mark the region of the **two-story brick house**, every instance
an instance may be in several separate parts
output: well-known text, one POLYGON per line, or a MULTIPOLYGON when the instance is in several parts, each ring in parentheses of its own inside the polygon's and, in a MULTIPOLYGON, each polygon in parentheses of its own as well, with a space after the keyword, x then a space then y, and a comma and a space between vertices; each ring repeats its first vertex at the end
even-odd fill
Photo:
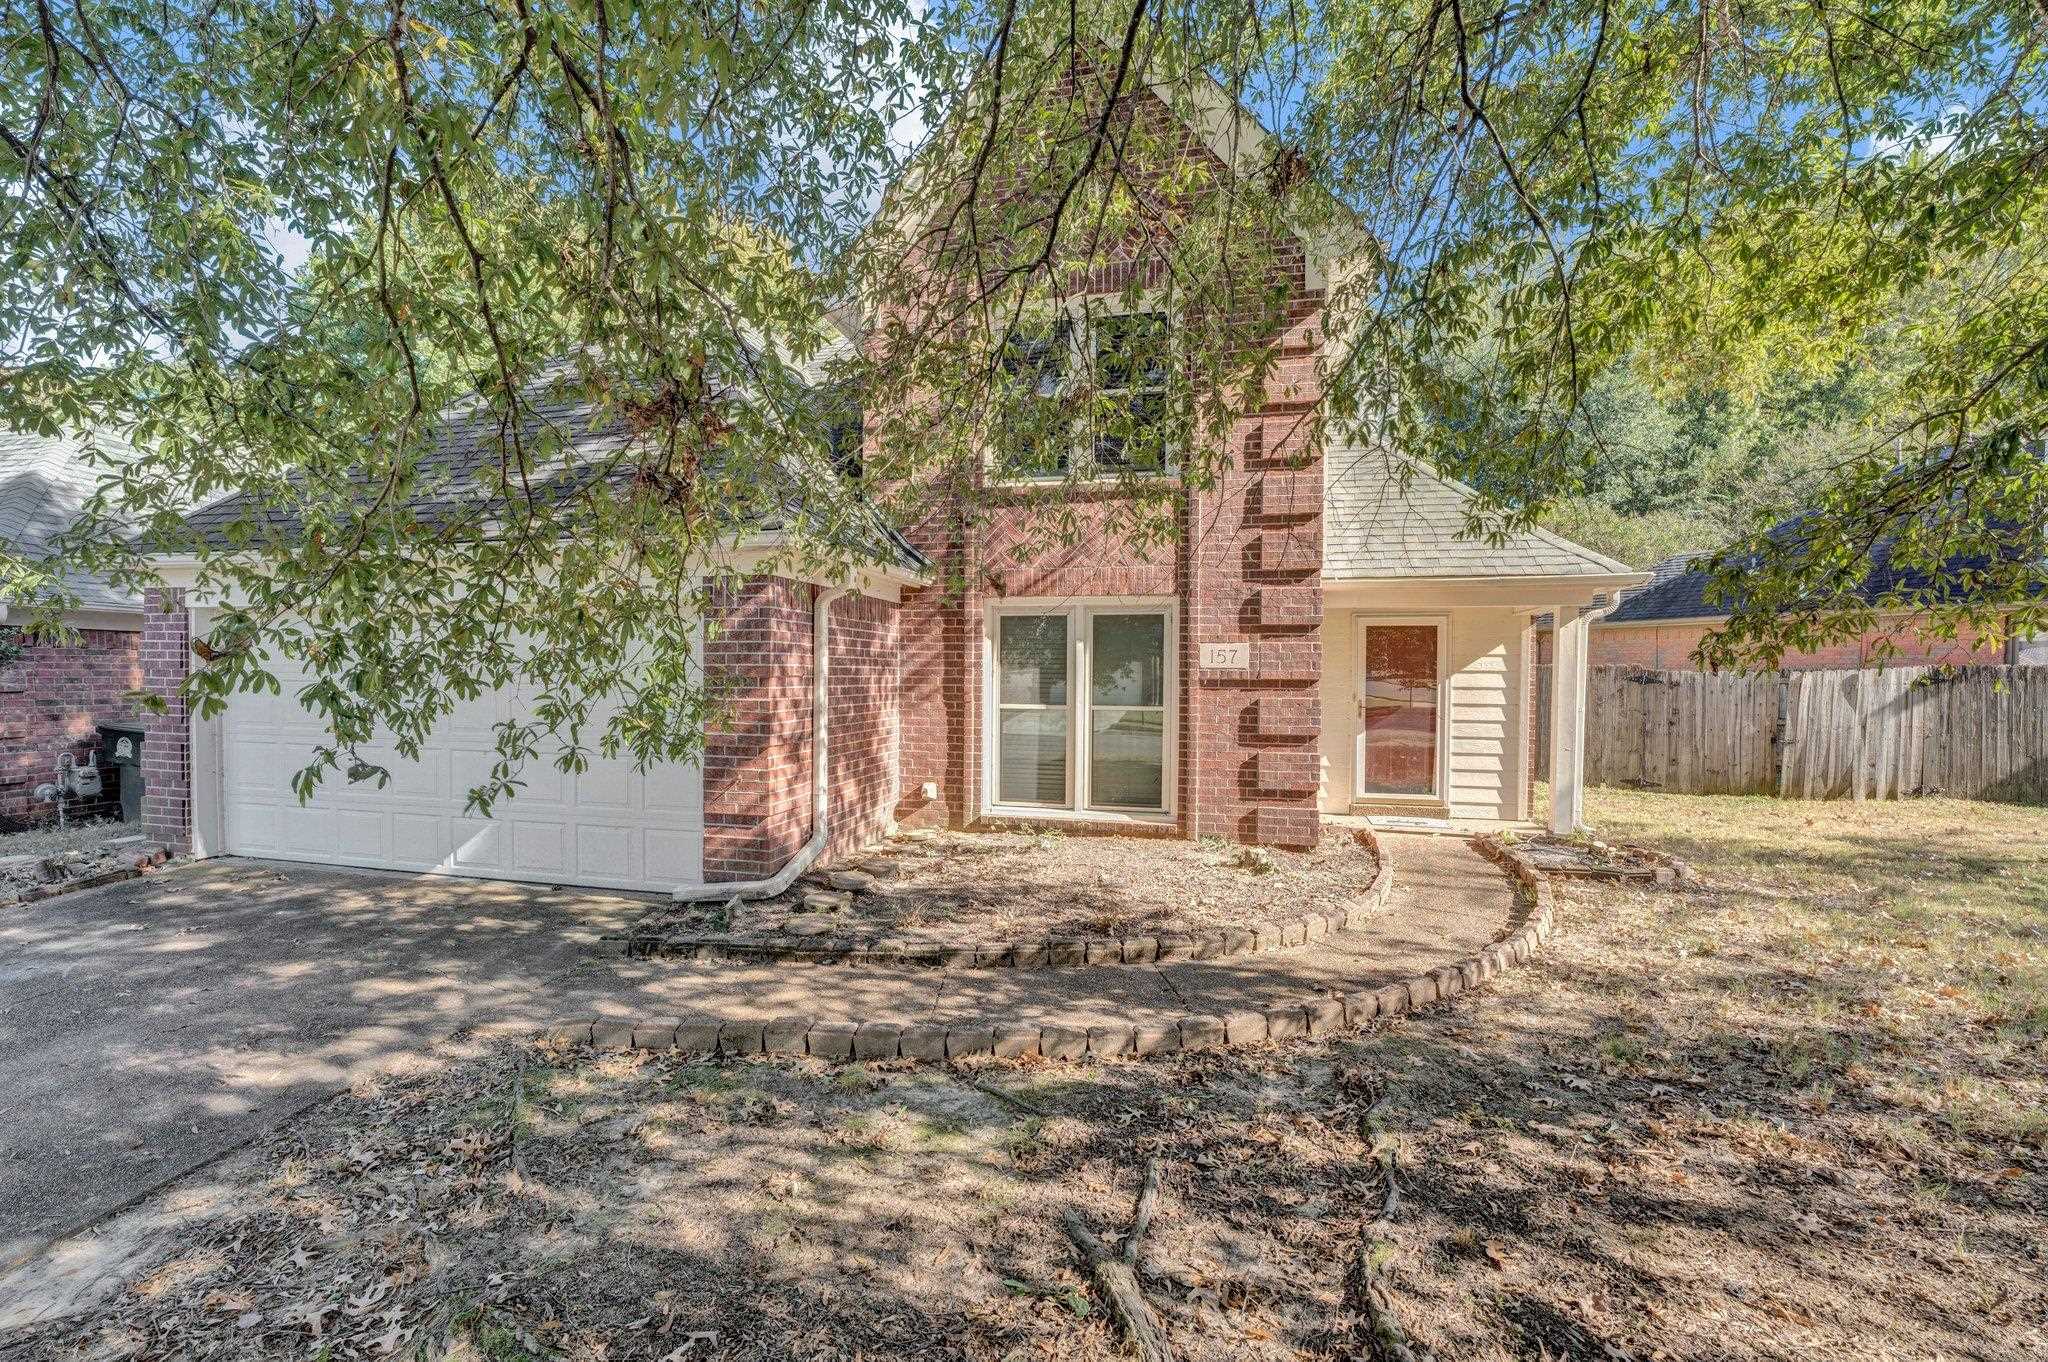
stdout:
MULTIPOLYGON (((384 789, 327 785, 301 807, 285 782, 318 733, 290 697, 240 697, 221 718, 196 723, 175 703, 151 733, 151 819, 160 835, 196 850, 679 892, 771 876, 899 825, 1054 822, 1118 833, 1307 846, 1327 812, 1397 813, 1486 825, 1578 822, 1577 745, 1583 687, 1555 686, 1560 747, 1549 811, 1530 808, 1532 617, 1547 610, 1576 622, 1582 605, 1643 578, 1617 563, 1539 531, 1490 542, 1469 532, 1470 492, 1360 441, 1316 442, 1328 277, 1343 264, 1307 238, 1275 240, 1269 256, 1285 285, 1275 365, 1258 399, 1229 420, 1216 476, 1182 486, 1170 458, 1135 471, 1123 444, 1085 437, 1031 469, 975 460, 902 526, 875 524, 868 567, 851 582, 756 576, 722 594, 706 621, 706 672, 734 701, 699 765, 641 772, 607 762, 578 777, 546 774, 484 821, 462 812, 468 777, 488 756, 489 723, 523 702, 503 693, 464 708, 417 766, 384 789), (1114 533, 1114 503, 1138 471, 1170 509, 1179 533, 1143 547, 1114 533), (1048 496, 1080 530, 1049 544, 1028 529, 1048 496)), ((1077 366, 1115 367, 1125 388, 1143 389, 1145 371, 1118 358, 1134 334, 1170 340, 1177 316, 1132 285, 1139 260, 1097 268, 1070 288, 1074 322, 1054 332, 1077 366)), ((169 695, 185 673, 207 603, 181 596, 190 566, 166 562, 167 591, 151 605, 144 653, 150 684, 169 695)), ((1256 121, 1209 90, 1182 154, 1210 157, 1219 176, 1267 155, 1256 121)), ((736 538, 737 561, 760 539, 801 525, 797 516, 736 538)), ((1584 625, 1565 629, 1563 655, 1583 671, 1584 625)), ((453 430, 452 446, 475 451, 480 432, 453 430)), ((875 344, 856 321, 848 345, 875 344)))

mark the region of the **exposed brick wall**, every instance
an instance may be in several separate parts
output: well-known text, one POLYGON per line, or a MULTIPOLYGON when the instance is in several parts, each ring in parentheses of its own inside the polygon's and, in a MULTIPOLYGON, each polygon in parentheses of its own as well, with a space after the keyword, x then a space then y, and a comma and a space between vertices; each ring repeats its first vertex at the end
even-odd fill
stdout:
MULTIPOLYGON (((0 673, 0 822, 45 822, 56 818, 55 806, 34 801, 35 786, 55 781, 59 756, 68 753, 81 760, 98 747, 97 722, 137 719, 139 713, 126 696, 142 686, 141 637, 138 631, 82 630, 75 644, 22 643, 20 655, 0 673)), ((102 771, 107 797, 92 804, 72 803, 67 813, 75 817, 118 816, 117 778, 112 771, 102 771)))
MULTIPOLYGON (((968 636, 969 614, 944 585, 906 591, 900 611, 900 756, 901 792, 894 812, 899 825, 910 827, 960 825, 968 816, 968 752, 979 721, 974 662, 979 653, 978 641, 968 636), (938 799, 926 800, 921 790, 927 782, 937 785, 938 799)), ((942 545, 927 539, 921 546, 936 557, 947 552, 942 545)))
POLYGON ((182 591, 152 591, 145 596, 141 657, 143 688, 164 700, 164 711, 145 717, 143 822, 147 833, 178 852, 191 849, 190 727, 188 710, 179 690, 190 664, 190 623, 182 591))
MULTIPOLYGON (((939 582, 904 599, 902 794, 895 813, 903 825, 963 825, 982 809, 986 607, 997 600, 1164 596, 1179 605, 1177 732, 1176 822, 1182 834, 1305 846, 1318 836, 1316 755, 1320 714, 1313 703, 1295 706, 1290 724, 1262 724, 1262 697, 1314 697, 1320 669, 1322 467, 1307 434, 1317 392, 1323 295, 1309 289, 1302 246, 1292 239, 1270 242, 1289 300, 1279 364, 1261 401, 1226 434, 1226 467, 1211 488, 1174 490, 1180 542, 1138 553, 1113 529, 1115 488, 1016 489, 993 486, 978 467, 939 474, 951 496, 904 533, 937 564, 939 582), (1202 673, 1198 663, 1203 642, 1250 642, 1253 667, 1246 673, 1202 673), (1068 518, 1059 545, 1041 544, 1047 498, 1068 518), (925 781, 940 787, 936 801, 921 795, 925 781)), ((1159 283, 1158 261, 1128 260, 1067 282, 1075 293, 1114 293, 1142 274, 1159 283)), ((1179 152, 1227 172, 1190 134, 1179 152)), ((1170 118, 1163 104, 1144 95, 1135 117, 1170 118)))
POLYGON ((1294 257, 1288 343, 1267 386, 1265 407, 1240 419, 1232 436, 1228 469, 1214 488, 1190 496, 1184 533, 1188 547, 1188 618, 1182 666, 1189 683, 1183 770, 1194 835, 1295 847, 1313 845, 1318 836, 1320 708, 1313 703, 1322 670, 1322 467, 1319 450, 1303 442, 1319 394, 1317 373, 1320 297, 1303 289, 1299 256, 1294 257), (1252 666, 1245 672, 1204 672, 1198 667, 1201 643, 1249 640, 1252 666), (1267 721, 1284 708, 1296 721, 1284 725, 1267 721))
MULTIPOLYGON (((706 678, 724 703, 726 720, 707 734, 704 766, 705 871, 710 882, 744 880, 774 875, 812 836, 813 587, 780 578, 756 578, 722 587, 707 625, 706 678)), ((872 841, 886 830, 898 781, 898 608, 892 603, 852 594, 834 603, 831 614, 829 691, 830 835, 827 853, 841 853, 872 841)))
POLYGON ((708 880, 745 880, 770 875, 801 847, 809 833, 810 805, 808 762, 812 722, 810 591, 799 583, 779 578, 758 578, 720 585, 706 623, 705 661, 707 682, 724 705, 724 721, 706 733, 704 765, 704 865, 708 880))
POLYGON ((831 830, 826 853, 828 858, 869 844, 887 834, 898 790, 900 689, 898 605, 865 595, 847 595, 834 602, 830 610, 828 696, 831 830))

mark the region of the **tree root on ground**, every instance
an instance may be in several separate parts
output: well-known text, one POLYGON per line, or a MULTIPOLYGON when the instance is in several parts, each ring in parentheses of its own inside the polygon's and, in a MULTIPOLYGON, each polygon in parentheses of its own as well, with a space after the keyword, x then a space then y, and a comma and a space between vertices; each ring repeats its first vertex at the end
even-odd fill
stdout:
POLYGON ((1365 1354, 1375 1362, 1434 1362, 1433 1353, 1411 1341, 1393 1310, 1390 1294, 1375 1278, 1375 1259, 1383 1245, 1373 1237, 1373 1230, 1391 1223, 1401 1208, 1398 1155, 1378 1118, 1387 1100, 1383 1097, 1369 1106, 1360 1120, 1360 1132, 1382 1174, 1382 1203, 1377 1218, 1362 1227, 1345 1279, 1346 1307, 1363 1326, 1365 1354))
POLYGON ((1142 1362, 1173 1362, 1173 1356, 1152 1306, 1143 1293, 1136 1270, 1142 1243, 1156 1209, 1159 1193, 1160 1165, 1156 1158, 1149 1161, 1129 1232, 1125 1235, 1120 1254, 1112 1255, 1072 1208, 1064 1212, 1064 1226, 1095 1281, 1109 1299, 1112 1310, 1142 1362))

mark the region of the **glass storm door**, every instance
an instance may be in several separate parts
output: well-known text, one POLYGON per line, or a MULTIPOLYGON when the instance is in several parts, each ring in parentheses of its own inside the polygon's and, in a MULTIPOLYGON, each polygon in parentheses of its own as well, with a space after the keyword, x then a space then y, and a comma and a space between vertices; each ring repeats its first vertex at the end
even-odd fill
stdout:
POLYGON ((1359 659, 1358 676, 1360 716, 1357 792, 1360 797, 1403 796, 1428 797, 1437 795, 1439 724, 1439 625, 1431 623, 1359 623, 1359 659))
POLYGON ((1088 807, 1101 809, 1151 811, 1165 807, 1164 746, 1166 727, 1166 619, 1160 613, 1099 613, 1090 616, 1089 649, 1090 653, 1088 807))

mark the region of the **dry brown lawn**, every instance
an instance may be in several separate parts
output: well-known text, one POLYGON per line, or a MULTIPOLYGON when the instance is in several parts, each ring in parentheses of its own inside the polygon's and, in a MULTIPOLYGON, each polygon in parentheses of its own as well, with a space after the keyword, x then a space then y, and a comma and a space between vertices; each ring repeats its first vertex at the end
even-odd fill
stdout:
POLYGON ((1705 878, 1698 890, 1561 886, 1561 931, 1537 965, 1399 1025, 1334 1043, 1108 1065, 989 1064, 975 1073, 514 1050, 341 1098, 207 1177, 224 1191, 151 1240, 140 1278, 86 1316, 0 1339, 0 1357, 458 1357, 495 1359, 1112 1358, 1123 1348, 1059 1223, 1070 1206, 1109 1236, 1125 1227, 1144 1161, 1159 1158, 1165 1186, 1142 1277, 1182 1358, 1371 1358, 1356 1283, 1363 1264, 1416 1347, 1440 1359, 2020 1359, 2048 1355, 2048 1083, 2048 812, 1946 802, 1843 807, 1603 793, 1590 811, 1605 833, 1683 855, 1705 878), (1401 1194, 1387 1218, 1389 1166, 1401 1194))

